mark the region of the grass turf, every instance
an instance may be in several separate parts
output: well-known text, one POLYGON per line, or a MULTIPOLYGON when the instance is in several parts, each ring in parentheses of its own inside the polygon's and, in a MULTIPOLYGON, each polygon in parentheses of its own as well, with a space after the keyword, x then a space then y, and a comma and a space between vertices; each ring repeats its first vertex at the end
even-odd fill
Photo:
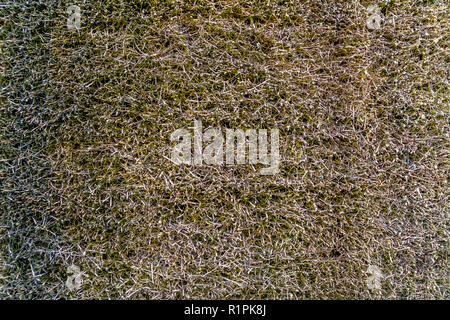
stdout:
POLYGON ((448 50, 449 10, 446 1, 387 1, 378 3, 385 21, 379 30, 368 30, 366 7, 375 1, 266 1, 172 0, 150 1, 8 1, 0 6, 1 93, 0 172, 0 297, 5 298, 116 298, 144 299, 227 298, 268 299, 330 298, 448 299, 448 146, 448 50), (277 176, 260 176, 258 166, 176 166, 170 162, 170 133, 176 129, 192 127, 195 119, 203 121, 203 127, 280 129, 282 169, 277 176), (82 286, 77 292, 66 289, 67 267, 73 263, 83 271, 82 286), (384 274, 381 290, 370 290, 366 284, 368 266, 378 265, 384 274), (71 4, 81 6, 81 30, 68 30, 66 8, 71 4))

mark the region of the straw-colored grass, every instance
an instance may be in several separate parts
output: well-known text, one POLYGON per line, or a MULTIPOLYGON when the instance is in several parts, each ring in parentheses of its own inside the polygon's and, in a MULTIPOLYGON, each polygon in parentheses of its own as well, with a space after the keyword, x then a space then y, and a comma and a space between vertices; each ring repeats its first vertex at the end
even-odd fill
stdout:
POLYGON ((449 65, 449 9, 447 1, 387 1, 379 3, 384 20, 379 30, 368 30, 366 8, 375 1, 284 0, 272 1, 167 0, 49 1, 8 1, 0 6, 1 93, 0 98, 0 298, 229 299, 349 299, 381 298, 398 299, 449 299, 448 289, 449 65), (278 176, 260 176, 258 166, 177 166, 169 161, 171 146, 170 135, 175 129, 192 127, 195 119, 201 120, 204 127, 280 129, 282 163, 278 176), (69 4, 79 5, 82 11, 81 30, 67 30, 65 11, 69 4), (83 273, 81 289, 72 292, 65 286, 68 265, 77 265, 83 273), (368 266, 376 265, 383 271, 382 290, 370 290, 366 284, 368 266))

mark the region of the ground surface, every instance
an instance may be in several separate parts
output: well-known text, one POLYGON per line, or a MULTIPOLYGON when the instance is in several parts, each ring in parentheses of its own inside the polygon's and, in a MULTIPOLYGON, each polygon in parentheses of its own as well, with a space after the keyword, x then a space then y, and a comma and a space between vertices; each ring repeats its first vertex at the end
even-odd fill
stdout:
POLYGON ((172 1, 72 1, 7 1, 0 5, 1 94, 0 99, 0 298, 293 298, 366 298, 449 299, 448 281, 449 63, 449 9, 447 1, 387 1, 378 3, 383 19, 380 29, 367 28, 368 8, 375 1, 252 1, 172 1), (275 176, 260 176, 258 166, 177 166, 170 162, 170 135, 175 129, 192 127, 195 119, 202 120, 204 127, 280 129, 281 172, 275 176), (83 272, 81 288, 73 292, 66 287, 67 267, 73 263, 83 272), (81 6, 81 30, 67 30, 67 5, 81 6), (378 266, 383 274, 380 290, 370 290, 366 283, 368 266, 378 266))

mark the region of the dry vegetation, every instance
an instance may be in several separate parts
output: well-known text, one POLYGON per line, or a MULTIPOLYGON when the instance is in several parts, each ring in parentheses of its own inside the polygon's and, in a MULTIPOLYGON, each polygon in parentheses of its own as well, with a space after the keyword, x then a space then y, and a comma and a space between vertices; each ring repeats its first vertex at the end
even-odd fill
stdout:
POLYGON ((366 7, 375 1, 286 0, 270 1, 169 0, 49 1, 8 1, 0 6, 1 93, 0 98, 0 298, 251 298, 320 298, 449 299, 448 247, 449 97, 449 8, 446 1, 380 1, 384 22, 379 30, 368 30, 366 7), (204 127, 239 128, 280 128, 282 169, 277 176, 261 176, 256 166, 176 166, 170 162, 170 134, 174 129, 192 127, 195 118, 202 120, 204 127), (82 289, 71 293, 65 285, 67 267, 73 263, 84 272, 82 289), (385 275, 380 292, 367 289, 366 282, 368 265, 378 265, 385 275), (82 8, 82 29, 67 30, 65 10, 70 3, 82 8))

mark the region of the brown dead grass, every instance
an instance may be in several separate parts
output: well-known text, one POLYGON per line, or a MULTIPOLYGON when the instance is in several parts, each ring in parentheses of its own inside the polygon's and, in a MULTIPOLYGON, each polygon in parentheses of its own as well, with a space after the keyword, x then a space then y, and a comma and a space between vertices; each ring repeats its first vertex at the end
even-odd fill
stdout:
POLYGON ((0 295, 4 298, 57 298, 184 299, 188 298, 355 299, 444 299, 448 298, 448 28, 448 5, 443 1, 391 1, 380 3, 385 22, 380 30, 366 29, 366 7, 374 1, 116 1, 71 1, 82 8, 82 30, 66 30, 66 1, 9 1, 0 7, 2 68, 0 169, 1 249, 0 295), (195 119, 201 119, 204 126, 227 128, 279 128, 281 136, 281 173, 273 177, 260 177, 258 168, 248 165, 232 167, 179 167, 167 160, 170 154, 170 133, 176 129, 192 127, 195 119), (74 293, 65 288, 66 268, 73 263, 84 272, 82 288, 74 293), (384 275, 381 292, 367 289, 368 265, 379 265, 384 275))

